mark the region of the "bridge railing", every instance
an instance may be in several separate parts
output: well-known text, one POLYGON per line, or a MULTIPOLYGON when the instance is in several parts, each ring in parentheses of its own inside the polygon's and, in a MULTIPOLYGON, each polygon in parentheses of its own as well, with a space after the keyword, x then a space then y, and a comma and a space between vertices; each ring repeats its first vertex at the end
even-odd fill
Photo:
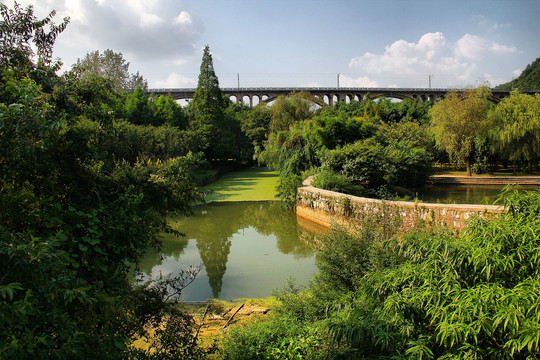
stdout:
MULTIPOLYGON (((385 91, 394 92, 447 92, 452 90, 457 91, 465 91, 469 89, 430 88, 380 88, 348 87, 271 87, 229 87, 220 89, 224 92, 238 92, 247 91, 251 92, 264 91, 274 91, 278 92, 286 91, 290 92, 295 91, 313 91, 322 92, 326 91, 335 92, 347 91, 364 92, 381 92, 385 91)), ((148 89, 147 93, 158 92, 192 92, 196 91, 196 88, 154 88, 152 89, 148 89)), ((492 90, 499 92, 508 92, 508 90, 492 90)))

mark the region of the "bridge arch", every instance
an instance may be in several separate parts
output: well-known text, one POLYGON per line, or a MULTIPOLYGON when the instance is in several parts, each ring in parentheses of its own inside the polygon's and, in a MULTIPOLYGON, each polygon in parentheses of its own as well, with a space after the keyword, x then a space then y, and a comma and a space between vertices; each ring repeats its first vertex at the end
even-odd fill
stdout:
MULTIPOLYGON (((254 98, 267 103, 274 101, 279 95, 287 95, 294 92, 306 91, 318 96, 322 104, 331 105, 339 101, 363 100, 369 92, 373 98, 381 96, 402 100, 406 98, 424 100, 436 101, 442 98, 450 91, 464 92, 469 89, 448 89, 404 88, 223 88, 222 92, 231 98, 235 98, 237 102, 242 101, 247 95, 250 105, 253 105, 254 98)), ((145 93, 150 94, 170 96, 175 100, 184 100, 188 101, 193 98, 196 88, 181 88, 179 89, 150 89, 145 93)), ((511 90, 503 90, 493 89, 490 100, 497 103, 506 97, 510 95, 511 90)), ((532 95, 540 92, 540 90, 537 89, 533 90, 525 90, 521 93, 532 95)))

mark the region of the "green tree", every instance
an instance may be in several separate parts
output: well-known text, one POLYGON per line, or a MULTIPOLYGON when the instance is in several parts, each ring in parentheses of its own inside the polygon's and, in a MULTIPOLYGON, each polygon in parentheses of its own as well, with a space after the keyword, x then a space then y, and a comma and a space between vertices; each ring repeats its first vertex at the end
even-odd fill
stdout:
POLYGON ((417 186, 422 185, 431 173, 432 158, 426 128, 414 122, 404 122, 391 124, 381 124, 374 136, 354 142, 324 153, 322 161, 323 166, 333 171, 347 176, 353 184, 362 184, 373 190, 381 187, 404 186, 417 186))
MULTIPOLYGON (((73 74, 60 78, 54 75, 54 69, 36 65, 43 74, 35 79, 28 76, 36 66, 30 58, 19 62, 19 69, 12 62, 0 68, 0 350, 2 359, 121 358, 142 358, 129 347, 133 338, 144 333, 150 326, 158 329, 156 340, 164 351, 149 352, 145 358, 192 358, 198 356, 196 343, 192 336, 189 316, 171 307, 167 300, 179 294, 187 278, 169 279, 133 288, 130 280, 131 264, 135 264, 149 246, 159 247, 159 233, 172 231, 166 224, 167 212, 189 213, 191 203, 201 198, 189 174, 197 156, 151 160, 140 158, 132 162, 116 157, 114 152, 100 151, 99 144, 117 141, 114 115, 105 111, 108 105, 100 103, 99 96, 89 96, 88 89, 97 86, 98 82, 75 84, 81 79, 73 74), (95 107, 93 131, 80 131, 79 124, 86 120, 85 115, 91 107, 95 107), (166 329, 159 328, 166 320, 166 329)), ((50 21, 37 21, 30 9, 20 14, 22 33, 41 32, 50 21)))
POLYGON ((482 87, 461 93, 453 91, 448 93, 445 99, 438 102, 431 108, 430 113, 433 119, 431 123, 437 146, 447 152, 451 159, 458 163, 465 163, 467 170, 467 176, 471 176, 471 164, 474 154, 475 144, 483 138, 487 136, 488 130, 488 120, 487 116, 490 108, 490 103, 488 99, 491 93, 487 87, 482 87))
POLYGON ((309 136, 310 140, 320 149, 325 148, 329 150, 373 136, 377 129, 377 120, 373 118, 355 118, 333 117, 327 117, 317 116, 313 118, 309 136))
POLYGON ((108 49, 101 54, 98 50, 87 53, 83 59, 78 59, 76 63, 73 67, 80 69, 82 77, 93 75, 105 78, 111 80, 115 91, 119 92, 123 90, 133 91, 139 87, 146 91, 148 87, 147 83, 139 73, 133 74, 129 74, 129 67, 130 63, 126 61, 121 53, 117 53, 112 50, 108 49))
POLYGON ((148 97, 139 86, 133 93, 127 95, 125 99, 124 112, 126 120, 136 125, 147 125, 152 123, 152 116, 149 105, 148 101, 148 97))
POLYGON ((213 159, 222 157, 219 150, 216 146, 219 142, 222 135, 222 131, 225 127, 224 120, 225 122, 224 111, 226 104, 223 95, 219 86, 219 81, 214 69, 212 56, 208 45, 204 48, 197 88, 194 94, 193 99, 189 104, 188 111, 190 118, 190 125, 193 131, 200 134, 200 138, 206 142, 204 146, 207 157, 213 159))
POLYGON ((494 144, 496 151, 502 153, 505 158, 514 163, 514 175, 516 172, 516 161, 527 161, 529 172, 532 172, 532 162, 537 159, 540 152, 540 94, 532 95, 521 94, 514 90, 510 96, 502 100, 490 114, 493 123, 492 136, 496 142, 494 144))
POLYGON ((58 35, 64 31, 69 21, 68 17, 64 18, 62 22, 58 25, 54 24, 53 18, 56 14, 56 11, 51 11, 48 16, 43 19, 39 20, 35 17, 31 4, 24 10, 15 2, 13 9, 9 9, 4 3, 0 4, 0 13, 2 17, 0 24, 1 39, 0 54, 0 65, 3 69, 20 70, 30 70, 36 67, 32 60, 35 54, 32 46, 36 48, 38 57, 37 66, 51 67, 57 69, 62 65, 59 62, 53 63, 52 56, 52 49, 58 35), (47 25, 49 25, 49 32, 44 31, 47 25))
POLYGON ((190 113, 193 118, 193 125, 197 127, 201 127, 205 125, 215 126, 223 119, 223 110, 225 106, 223 95, 219 86, 219 80, 215 73, 212 56, 208 45, 204 48, 197 88, 189 107, 190 113))
POLYGON ((238 161, 252 160, 253 154, 253 146, 246 135, 242 130, 242 126, 251 111, 250 107, 242 103, 235 103, 227 99, 228 105, 224 111, 224 121, 221 133, 221 138, 217 145, 220 150, 220 154, 222 154, 222 158, 240 160, 238 161))
POLYGON ((150 97, 148 104, 150 109, 152 121, 151 121, 152 125, 162 125, 166 124, 177 127, 184 130, 187 126, 187 119, 183 109, 172 97, 162 95, 157 97, 150 97))
POLYGON ((114 89, 112 80, 95 75, 83 75, 79 68, 72 68, 68 73, 64 74, 52 88, 53 96, 55 104, 61 109, 74 116, 80 116, 103 123, 106 122, 108 127, 112 122, 112 116, 122 112, 122 98, 114 89))
POLYGON ((286 130, 294 123, 309 119, 314 115, 314 106, 317 100, 308 92, 298 92, 286 96, 282 95, 277 98, 271 109, 272 119, 271 117, 270 129, 273 131, 279 131, 286 130))
POLYGON ((257 160, 280 172, 280 177, 286 177, 294 175, 300 175, 301 172, 320 165, 320 160, 315 147, 307 138, 307 127, 302 123, 295 123, 286 131, 273 132, 270 134, 263 151, 255 155, 257 160))
POLYGON ((348 103, 344 102, 338 102, 331 106, 325 106, 317 110, 317 115, 324 116, 335 117, 348 118, 359 117, 363 117, 365 112, 364 109, 365 105, 364 101, 352 101, 348 103))
POLYGON ((256 152, 263 148, 264 142, 268 137, 270 131, 271 111, 269 106, 265 103, 260 103, 250 110, 241 125, 243 133, 250 139, 256 152))

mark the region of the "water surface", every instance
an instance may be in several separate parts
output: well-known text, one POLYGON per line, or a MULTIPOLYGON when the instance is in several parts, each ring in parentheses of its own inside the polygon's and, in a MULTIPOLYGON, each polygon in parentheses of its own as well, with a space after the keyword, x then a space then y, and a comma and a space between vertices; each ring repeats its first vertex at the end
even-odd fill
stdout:
POLYGON ((290 277, 294 277, 298 285, 306 285, 316 269, 314 262, 316 234, 325 230, 310 223, 301 225, 297 220, 295 214, 286 210, 276 201, 262 202, 218 202, 196 207, 194 216, 171 219, 172 225, 187 236, 178 238, 169 234, 164 238, 162 252, 149 251, 141 263, 141 271, 150 276, 157 277, 161 271, 163 275, 174 274, 190 265, 202 265, 202 269, 195 281, 182 292, 182 299, 186 301, 197 301, 213 298, 229 300, 245 297, 257 298, 271 295, 272 291, 285 285, 290 277))
MULTIPOLYGON (((476 204, 488 204, 492 206, 499 197, 502 190, 506 185, 466 185, 444 184, 437 184, 435 185, 425 186, 425 187, 417 191, 417 198, 423 202, 436 203, 476 204)), ((514 187, 519 190, 538 190, 540 187, 535 185, 524 185, 514 187)), ((498 205, 503 205, 499 201, 498 205)))

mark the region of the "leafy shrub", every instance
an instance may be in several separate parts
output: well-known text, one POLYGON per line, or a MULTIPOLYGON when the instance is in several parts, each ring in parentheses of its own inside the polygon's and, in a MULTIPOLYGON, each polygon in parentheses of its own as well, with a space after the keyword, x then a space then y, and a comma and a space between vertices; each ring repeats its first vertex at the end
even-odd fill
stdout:
POLYGON ((387 249, 398 256, 396 264, 388 268, 369 272, 360 280, 354 305, 333 320, 331 328, 337 340, 345 340, 360 353, 375 356, 403 353, 416 358, 444 358, 457 357, 496 359, 519 358, 536 358, 540 353, 540 307, 537 300, 540 295, 540 219, 537 214, 540 207, 540 190, 505 197, 508 213, 489 221, 479 218, 472 220, 466 230, 457 235, 447 230, 415 231, 400 239, 389 239, 387 249))
POLYGON ((330 354, 335 353, 336 349, 332 348, 330 340, 322 327, 310 326, 295 319, 284 316, 272 316, 268 319, 249 323, 240 327, 233 328, 220 343, 216 358, 223 360, 284 359, 326 359, 330 354))
POLYGON ((294 209, 296 205, 298 197, 298 189, 302 184, 302 177, 298 175, 290 175, 288 176, 279 178, 279 183, 276 189, 277 191, 277 196, 281 199, 282 203, 286 208, 290 209, 294 209))
POLYGON ((354 183, 360 183, 369 188, 375 188, 394 185, 405 186, 414 186, 423 184, 431 172, 432 157, 429 151, 429 144, 426 131, 418 124, 410 122, 388 125, 384 124, 380 126, 377 134, 373 137, 326 152, 322 161, 323 165, 336 172, 344 175, 354 183))
POLYGON ((346 176, 342 174, 337 173, 331 170, 322 168, 318 173, 315 179, 312 183, 313 186, 323 189, 348 194, 355 195, 359 196, 364 195, 364 188, 360 185, 353 184, 350 179, 346 176))

